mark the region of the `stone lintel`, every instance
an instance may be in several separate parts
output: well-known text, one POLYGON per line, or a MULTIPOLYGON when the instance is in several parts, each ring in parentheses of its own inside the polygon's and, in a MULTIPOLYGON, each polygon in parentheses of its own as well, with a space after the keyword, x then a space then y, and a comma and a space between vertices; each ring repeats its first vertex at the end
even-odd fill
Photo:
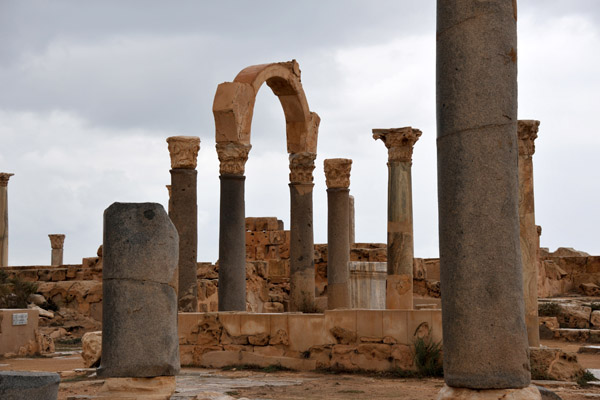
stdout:
POLYGON ((289 155, 289 163, 290 171, 289 178, 291 184, 313 184, 313 172, 315 165, 316 154, 309 152, 303 152, 301 153, 294 153, 289 155))
POLYGON ((389 161, 411 162, 414 145, 418 140, 422 133, 420 130, 409 127, 404 127, 402 128, 378 129, 372 129, 373 138, 382 140, 385 145, 388 149, 388 153, 389 161))
POLYGON ((350 182, 350 174, 352 162, 351 159, 336 158, 334 159, 328 159, 324 160, 324 170, 326 178, 326 182, 327 188, 349 188, 350 182))
POLYGON ((518 120, 518 141, 519 155, 523 156, 530 157, 534 154, 535 150, 535 146, 534 141, 538 137, 538 133, 540 121, 536 120, 518 120))
POLYGON ((247 161, 249 152, 252 146, 249 144, 244 144, 236 142, 228 142, 224 143, 217 143, 216 148, 220 164, 220 175, 244 175, 245 169, 245 164, 247 161))
POLYGON ((197 157, 200 146, 200 138, 195 136, 173 136, 166 139, 171 160, 171 168, 176 169, 180 168, 185 169, 195 169, 197 165, 197 157))
POLYGON ((13 173, 0 173, 0 186, 7 187, 10 177, 14 175, 13 173))
POLYGON ((47 236, 49 236, 51 244, 51 248, 54 249, 63 249, 64 242, 65 238, 65 234, 50 234, 47 236))

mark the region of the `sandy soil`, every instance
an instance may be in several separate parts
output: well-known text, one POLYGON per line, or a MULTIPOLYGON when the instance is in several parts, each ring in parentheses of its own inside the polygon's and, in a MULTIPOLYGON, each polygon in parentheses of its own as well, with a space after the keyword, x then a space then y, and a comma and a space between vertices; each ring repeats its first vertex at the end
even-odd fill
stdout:
MULTIPOLYGON (((235 398, 262 399, 412 399, 434 399, 443 385, 443 379, 396 379, 356 374, 330 374, 294 372, 278 372, 268 373, 257 371, 227 371, 185 368, 177 379, 178 392, 172 399, 177 400, 192 399, 199 393, 206 391, 226 394, 235 398)), ((62 376, 59 399, 64 400, 73 395, 95 395, 102 384, 102 380, 86 377, 86 372, 74 373, 74 369, 83 368, 82 358, 77 354, 51 358, 32 358, 0 359, 0 370, 30 370, 59 372, 62 376)), ((565 400, 588 400, 592 398, 600 398, 600 386, 590 386, 582 388, 572 384, 545 384, 565 400)), ((600 369, 600 355, 578 354, 578 359, 584 368, 593 369, 600 369)), ((565 350, 575 352, 582 344, 553 341, 543 341, 543 345, 550 347, 560 347, 565 350)))

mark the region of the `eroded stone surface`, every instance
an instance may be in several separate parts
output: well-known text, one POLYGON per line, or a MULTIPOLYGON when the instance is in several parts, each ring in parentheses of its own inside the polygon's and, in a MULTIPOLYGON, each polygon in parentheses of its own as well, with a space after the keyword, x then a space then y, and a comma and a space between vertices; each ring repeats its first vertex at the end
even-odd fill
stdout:
POLYGON ((388 149, 389 162, 399 161, 397 162, 412 162, 412 155, 414 145, 418 140, 422 133, 420 130, 409 127, 405 127, 401 128, 381 129, 372 129, 374 140, 380 139, 388 149))
POLYGON ((56 400, 58 396, 58 391, 60 380, 59 375, 55 373, 45 372, 13 371, 0 371, 0 398, 4 400, 56 400))
POLYGON ((540 393, 537 387, 532 385, 524 388, 518 389, 483 390, 476 390, 464 388, 457 388, 444 385, 437 398, 437 400, 500 400, 541 400, 542 398, 540 393))
POLYGON ((324 170, 326 178, 326 182, 327 188, 348 188, 350 184, 350 174, 352 162, 353 161, 349 159, 338 158, 334 159, 328 159, 324 160, 324 170))
POLYGON ((200 138, 193 136, 174 136, 166 139, 171 160, 171 168, 174 169, 178 168, 189 169, 195 169, 197 165, 197 156, 200 149, 200 138))
POLYGON ((230 142, 226 143, 217 143, 216 147, 220 164, 220 175, 244 175, 245 165, 248 159, 249 152, 252 146, 249 144, 244 144, 230 142))

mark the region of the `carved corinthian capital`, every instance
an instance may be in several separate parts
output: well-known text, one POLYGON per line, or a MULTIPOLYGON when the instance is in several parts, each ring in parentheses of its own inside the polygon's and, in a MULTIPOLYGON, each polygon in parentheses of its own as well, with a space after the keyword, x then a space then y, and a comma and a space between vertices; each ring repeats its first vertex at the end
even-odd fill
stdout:
POLYGON ((290 175, 289 173, 290 183, 295 184, 311 184, 313 181, 313 171, 315 167, 314 161, 316 157, 316 153, 304 152, 298 153, 290 154, 289 159, 290 175))
POLYGON ((327 188, 348 188, 350 184, 350 175, 352 160, 348 159, 337 158, 335 159, 328 159, 324 160, 324 170, 326 178, 326 182, 327 188))
POLYGON ((245 144, 230 142, 226 143, 217 143, 216 147, 220 164, 220 175, 244 175, 246 161, 247 161, 249 152, 252 146, 249 144, 245 144))
POLYGON ((54 249, 62 249, 64 244, 65 236, 64 234, 50 234, 47 236, 49 236, 51 244, 51 248, 54 249))
POLYGON ((518 139, 519 155, 530 157, 534 154, 535 150, 535 146, 534 141, 538 136, 538 132, 540 121, 534 120, 518 120, 518 139))
POLYGON ((7 187, 10 177, 14 175, 13 173, 0 173, 0 186, 5 187, 7 187))
POLYGON ((406 162, 412 162, 412 155, 414 145, 418 140, 422 133, 420 130, 409 127, 405 127, 401 128, 381 129, 373 129, 373 138, 382 140, 385 145, 388 149, 388 159, 391 163, 393 161, 406 162))
POLYGON ((200 138, 193 136, 174 136, 166 139, 171 160, 171 169, 195 169, 197 165, 197 157, 200 146, 200 138))

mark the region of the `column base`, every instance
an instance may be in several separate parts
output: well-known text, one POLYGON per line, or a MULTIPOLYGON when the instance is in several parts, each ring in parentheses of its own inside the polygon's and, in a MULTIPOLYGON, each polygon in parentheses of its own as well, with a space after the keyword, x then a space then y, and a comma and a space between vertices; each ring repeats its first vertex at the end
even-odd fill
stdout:
POLYGON ((173 395, 176 385, 175 376, 162 376, 151 378, 107 378, 104 384, 97 395, 92 397, 93 399, 144 400, 168 400, 173 395))
POLYGON ((413 279, 412 275, 404 274, 402 275, 388 275, 386 281, 386 309, 398 309, 409 310, 413 309, 413 279))
POLYGON ((438 395, 437 400, 541 400, 542 398, 540 393, 537 387, 533 385, 524 388, 516 389, 498 389, 480 390, 464 388, 457 388, 444 385, 438 395))

